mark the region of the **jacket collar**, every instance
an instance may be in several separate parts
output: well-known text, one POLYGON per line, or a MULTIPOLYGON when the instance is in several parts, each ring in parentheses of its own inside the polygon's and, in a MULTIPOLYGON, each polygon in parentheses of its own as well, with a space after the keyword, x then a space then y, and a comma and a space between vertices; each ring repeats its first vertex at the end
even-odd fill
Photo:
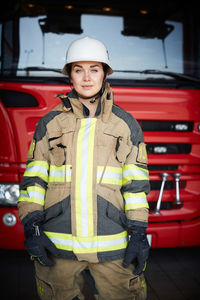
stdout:
MULTIPOLYGON (((73 88, 73 90, 68 93, 68 94, 60 96, 60 98, 62 101, 64 105, 64 110, 67 111, 73 111, 74 115, 78 118, 84 118, 88 116, 89 112, 86 106, 81 103, 82 102, 78 101, 78 97, 76 92, 73 88)), ((112 111, 113 99, 113 95, 112 90, 108 82, 106 82, 105 85, 104 91, 98 104, 95 116, 97 117, 101 117, 103 121, 103 122, 107 122, 109 119, 110 115, 112 111)))

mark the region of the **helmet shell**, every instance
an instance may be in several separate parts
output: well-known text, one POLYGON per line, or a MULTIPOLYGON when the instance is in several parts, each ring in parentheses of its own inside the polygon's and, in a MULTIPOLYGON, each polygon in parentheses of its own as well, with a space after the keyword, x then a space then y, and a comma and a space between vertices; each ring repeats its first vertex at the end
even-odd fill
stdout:
POLYGON ((67 65, 68 65, 74 62, 83 61, 94 61, 103 63, 107 65, 108 67, 108 75, 113 73, 113 70, 110 65, 108 53, 107 49, 104 44, 100 41, 96 39, 87 36, 76 40, 71 43, 67 51, 66 58, 66 63, 62 71, 62 73, 67 74, 67 65))

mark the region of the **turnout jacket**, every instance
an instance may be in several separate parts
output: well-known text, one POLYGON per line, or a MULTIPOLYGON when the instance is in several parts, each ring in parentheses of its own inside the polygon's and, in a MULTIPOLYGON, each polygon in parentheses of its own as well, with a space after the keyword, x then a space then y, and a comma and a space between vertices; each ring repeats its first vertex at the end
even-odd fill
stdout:
POLYGON ((145 224, 148 220, 148 203, 145 195, 149 192, 149 183, 146 150, 142 131, 138 123, 132 115, 113 103, 113 96, 111 87, 106 83, 104 91, 99 101, 96 113, 94 118, 88 118, 89 111, 77 98, 76 92, 72 90, 69 94, 61 97, 62 102, 40 120, 37 124, 28 155, 27 166, 20 187, 20 196, 18 200, 19 216, 21 220, 29 213, 38 210, 45 210, 45 219, 42 229, 59 250, 60 256, 67 259, 84 260, 94 263, 104 261, 119 259, 123 257, 128 243, 128 234, 125 225, 127 218, 133 224, 145 224))

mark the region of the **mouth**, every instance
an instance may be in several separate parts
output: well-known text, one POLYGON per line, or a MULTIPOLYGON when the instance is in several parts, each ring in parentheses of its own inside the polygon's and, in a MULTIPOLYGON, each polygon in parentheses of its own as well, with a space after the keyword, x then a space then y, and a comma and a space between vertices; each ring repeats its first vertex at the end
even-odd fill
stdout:
POLYGON ((83 85, 82 88, 85 89, 91 89, 92 87, 92 85, 83 85))

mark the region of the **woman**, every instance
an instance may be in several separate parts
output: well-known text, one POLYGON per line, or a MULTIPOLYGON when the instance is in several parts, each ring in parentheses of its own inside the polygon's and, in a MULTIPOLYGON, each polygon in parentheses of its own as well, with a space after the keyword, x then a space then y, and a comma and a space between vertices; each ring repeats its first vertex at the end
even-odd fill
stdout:
POLYGON ((68 75, 73 88, 69 94, 60 96, 62 102, 38 122, 28 155, 27 166, 21 184, 21 193, 19 199, 19 215, 24 228, 26 240, 24 245, 35 261, 36 278, 39 295, 41 299, 55 299, 59 300, 84 299, 81 291, 82 287, 81 272, 85 269, 89 270, 95 281, 99 299, 113 300, 146 299, 146 288, 143 272, 148 254, 149 247, 146 237, 146 231, 148 219, 148 204, 146 198, 149 188, 146 151, 142 131, 136 120, 128 113, 114 104, 112 91, 106 80, 107 76, 113 72, 109 62, 107 49, 101 41, 88 37, 84 37, 73 42, 69 47, 63 73, 68 75))

